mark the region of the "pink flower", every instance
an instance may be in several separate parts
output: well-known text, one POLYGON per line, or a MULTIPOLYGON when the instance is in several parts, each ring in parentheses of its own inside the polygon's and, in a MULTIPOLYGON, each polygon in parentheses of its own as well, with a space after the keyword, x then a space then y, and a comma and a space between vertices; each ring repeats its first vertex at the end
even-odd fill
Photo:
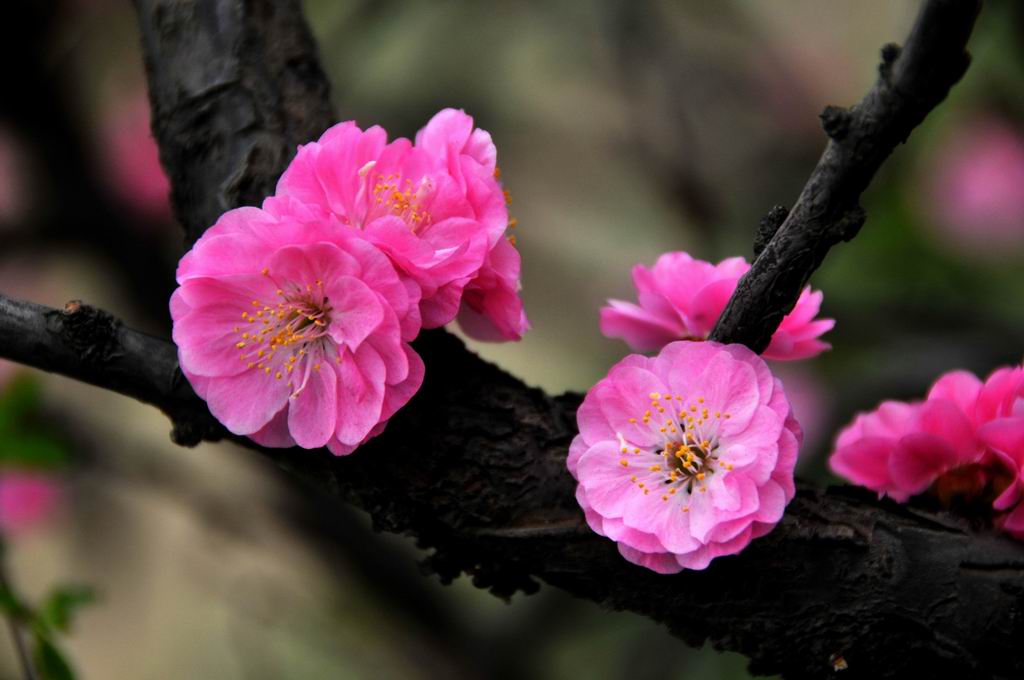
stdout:
POLYGON ((120 104, 118 109, 110 114, 104 124, 104 148, 106 153, 107 175, 111 187, 124 203, 145 219, 166 223, 171 218, 170 185, 159 159, 159 150, 150 130, 150 108, 144 92, 120 104))
POLYGON ((407 344, 419 331, 418 288, 402 282, 388 258, 354 230, 341 228, 334 219, 290 199, 268 199, 263 209, 242 208, 226 212, 181 261, 177 275, 179 285, 170 302, 181 369, 212 412, 231 432, 248 436, 266 446, 328 447, 341 456, 382 430, 386 420, 410 399, 423 381, 423 363, 407 344))
POLYGON ((519 293, 520 257, 518 252, 509 240, 500 239, 489 252, 479 273, 465 288, 458 316, 460 326, 467 335, 479 340, 496 342, 519 339, 530 328, 519 293))
POLYGON ((1003 488, 993 502, 994 510, 1004 513, 997 521, 1002 530, 1020 540, 1024 540, 1024 417, 1014 416, 994 419, 980 428, 979 435, 981 439, 992 451, 1002 464, 1007 474, 1005 479, 999 480, 1003 488))
POLYGON ((477 204, 486 206, 485 212, 491 216, 491 225, 488 229, 489 249, 480 270, 466 285, 458 314, 460 326, 469 336, 486 341, 519 340, 530 327, 519 295, 521 259, 512 236, 505 237, 505 231, 515 226, 515 221, 508 218, 507 207, 511 200, 507 191, 501 191, 500 209, 495 187, 500 188, 496 181, 500 175, 496 165, 496 150, 487 132, 473 128, 473 119, 461 111, 446 109, 438 113, 416 136, 416 146, 439 158, 445 158, 453 173, 460 165, 468 167, 465 176, 471 176, 470 170, 476 170, 483 181, 467 184, 468 193, 477 204))
POLYGON ((6 470, 0 473, 0 532, 19 532, 28 529, 42 521, 55 507, 59 498, 59 487, 49 475, 25 471, 6 470))
POLYGON ((1004 490, 1012 473, 1017 474, 1019 463, 1013 448, 1001 448, 992 442, 1007 443, 1006 423, 1017 421, 1024 413, 1024 370, 1017 367, 996 370, 984 383, 967 371, 952 371, 938 378, 923 402, 907 403, 888 401, 872 412, 858 415, 852 424, 840 432, 830 464, 835 474, 902 502, 929 490, 945 505, 1000 496, 994 508, 1004 511, 1010 505, 1004 490))
POLYGON ((832 470, 844 478, 901 502, 928 489, 937 478, 953 469, 979 462, 981 453, 967 418, 950 402, 941 400, 919 403, 884 402, 876 411, 858 415, 854 422, 840 433, 830 463, 832 470))
POLYGON ((627 356, 589 391, 576 416, 581 431, 570 447, 567 465, 577 482, 577 498, 593 531, 617 541, 620 553, 630 561, 663 574, 706 567, 715 556, 739 553, 750 541, 771 531, 794 494, 793 470, 802 436, 781 384, 757 355, 740 345, 682 341, 668 344, 657 357, 627 356))
MULTIPOLYGON (((742 276, 751 266, 741 257, 728 258, 716 264, 694 259, 682 251, 662 254, 651 270, 639 264, 633 268, 633 278, 638 294, 639 305, 619 300, 612 300, 601 311, 601 329, 604 336, 624 339, 634 351, 656 351, 670 342, 681 339, 702 340, 708 337, 742 276)), ((763 354, 764 358, 778 360, 795 360, 814 356, 831 347, 817 338, 834 326, 834 319, 815 319, 820 309, 823 294, 808 287, 803 291, 794 308, 782 321, 763 354)))
POLYGON ((994 116, 972 121, 962 127, 941 147, 936 158, 929 159, 929 172, 922 195, 927 199, 923 208, 942 237, 960 251, 997 257, 1024 246, 1024 163, 1024 133, 1008 122, 994 116))
POLYGON ((523 309, 518 297, 518 253, 505 241, 504 234, 509 222, 505 197, 496 178, 496 151, 488 133, 474 128, 472 118, 460 111, 446 109, 437 114, 417 136, 415 145, 403 137, 388 143, 386 131, 376 126, 363 131, 350 121, 331 127, 318 141, 303 146, 280 180, 276 193, 331 212, 341 224, 362 230, 367 239, 385 251, 401 274, 415 282, 421 290, 421 311, 424 327, 431 328, 443 325, 457 316, 467 286, 479 292, 467 303, 493 327, 493 335, 516 340, 523 328, 507 322, 510 317, 520 318, 523 309))
POLYGON ((996 418, 1014 416, 1024 416, 1024 366, 1001 367, 992 372, 982 384, 972 374, 965 372, 957 372, 964 375, 965 387, 964 400, 969 403, 970 395, 976 391, 973 411, 968 411, 974 423, 979 426, 996 418))

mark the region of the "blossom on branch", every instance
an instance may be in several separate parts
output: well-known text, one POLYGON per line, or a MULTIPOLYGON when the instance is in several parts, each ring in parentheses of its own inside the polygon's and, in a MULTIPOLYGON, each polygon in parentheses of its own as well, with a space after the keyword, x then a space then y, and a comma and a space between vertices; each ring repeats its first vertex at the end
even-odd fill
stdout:
POLYGON ((577 414, 580 433, 571 444, 567 466, 578 483, 576 495, 592 530, 617 542, 619 551, 628 560, 663 574, 706 567, 717 556, 735 554, 774 527, 794 493, 793 470, 802 436, 780 381, 774 377, 763 360, 742 345, 681 341, 669 344, 654 358, 632 355, 622 360, 588 392, 577 414))
POLYGON ((497 178, 496 150, 488 132, 473 127, 473 119, 461 111, 446 109, 434 116, 413 142, 402 137, 389 143, 386 132, 376 125, 364 131, 351 121, 332 126, 318 141, 303 145, 277 185, 277 196, 288 196, 331 213, 341 225, 360 230, 365 238, 387 253, 399 273, 420 287, 423 327, 439 327, 459 316, 467 333, 485 339, 518 340, 528 327, 519 294, 519 254, 504 234, 510 225, 506 197, 497 178))
POLYGON ((181 369, 212 412, 232 433, 246 435, 266 446, 326 447, 341 456, 382 430, 386 421, 418 391, 425 371, 421 360, 408 344, 420 330, 418 287, 402 282, 387 256, 354 230, 343 228, 334 217, 287 198, 272 198, 262 208, 240 208, 225 213, 182 259, 177 272, 178 287, 170 302, 181 369))
MULTIPOLYGON (((651 269, 639 264, 632 269, 639 304, 613 299, 601 311, 601 330, 606 337, 623 339, 635 351, 657 351, 674 340, 704 340, 709 336, 742 276, 751 268, 743 257, 728 258, 716 264, 692 258, 689 254, 681 251, 662 254, 651 269)), ((808 286, 802 292, 793 310, 784 317, 763 354, 767 360, 794 360, 813 357, 831 347, 818 338, 834 326, 833 319, 816 319, 823 297, 821 291, 814 291, 808 286)))
POLYGON ((342 456, 382 430, 387 420, 412 397, 423 381, 424 365, 408 344, 423 327, 438 327, 459 316, 468 334, 488 340, 519 339, 528 325, 518 293, 520 258, 505 230, 509 227, 507 196, 497 180, 496 151, 489 134, 474 127, 471 117, 449 108, 438 113, 412 142, 404 138, 390 142, 380 126, 363 131, 353 121, 335 125, 314 142, 301 147, 262 209, 242 208, 225 213, 181 261, 171 308, 182 370, 213 413, 229 430, 268 446, 327 447, 342 456))
POLYGON ((984 382, 968 371, 952 371, 938 378, 924 401, 912 403, 886 401, 873 412, 860 414, 839 435, 829 464, 836 474, 900 502, 927 492, 947 507, 979 506, 995 523, 1019 538, 1024 538, 1024 512, 1021 508, 1022 468, 1024 461, 1024 367, 1004 367, 993 372, 984 382))

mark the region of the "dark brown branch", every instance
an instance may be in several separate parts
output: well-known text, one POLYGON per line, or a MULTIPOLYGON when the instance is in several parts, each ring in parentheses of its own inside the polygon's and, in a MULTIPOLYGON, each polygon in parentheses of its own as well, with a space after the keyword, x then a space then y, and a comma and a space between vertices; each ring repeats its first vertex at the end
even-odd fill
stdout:
MULTIPOLYGON (((665 578, 624 562, 610 543, 585 529, 564 464, 579 396, 549 397, 475 357, 444 332, 430 332, 416 343, 429 369, 423 389, 380 436, 351 457, 335 458, 323 451, 261 450, 298 476, 369 511, 378 528, 412 534, 435 551, 429 565, 445 579, 467 571, 479 585, 502 595, 535 588, 535 577, 608 606, 642 613, 662 622, 690 644, 711 643, 749 655, 755 672, 782 672, 793 678, 828 677, 840 656, 849 667, 841 677, 1016 677, 1024 673, 1018 642, 1024 632, 1024 546, 983 530, 975 531, 953 518, 877 501, 858 491, 801 489, 777 530, 735 557, 719 559, 709 569, 665 578)), ((289 131, 302 129, 326 110, 325 90, 296 3, 210 1, 206 3, 139 0, 158 137, 175 183, 179 214, 193 239, 226 207, 262 198, 287 159, 289 131), (294 48, 305 67, 296 74, 281 66, 280 44, 294 48), (281 105, 296 75, 304 100, 294 112, 281 105)), ((850 234, 856 203, 843 198, 854 188, 858 196, 887 153, 942 96, 963 70, 963 47, 977 3, 931 0, 923 11, 903 57, 888 60, 883 85, 829 129, 833 135, 862 140, 851 148, 833 143, 789 219, 769 243, 753 271, 761 271, 792 272, 802 282, 825 253, 819 242, 850 234), (886 105, 896 108, 899 126, 886 124, 886 105), (812 224, 810 235, 792 225, 812 224)), ((179 442, 224 435, 178 373, 173 345, 126 329, 103 313, 79 305, 63 312, 3 299, 0 303, 0 354, 112 389, 160 406, 174 420, 179 442)), ((755 308, 778 304, 771 285, 745 303, 755 308)))
POLYGON ((16 301, 0 296, 0 337, 2 341, 2 356, 11 360, 115 391, 161 408, 175 424, 175 440, 182 444, 193 445, 205 439, 214 440, 221 438, 226 432, 197 397, 179 370, 176 353, 168 342, 124 327, 120 321, 107 313, 74 301, 68 303, 62 311, 27 302, 16 301))
MULTIPOLYGON (((927 0, 903 49, 891 43, 883 48, 877 83, 859 103, 848 109, 827 106, 820 118, 830 141, 793 208, 763 249, 755 248, 758 258, 739 284, 710 338, 727 343, 742 343, 759 352, 766 347, 783 317, 792 309, 803 287, 831 247, 855 236, 867 217, 859 204, 860 196, 891 152, 908 138, 914 128, 946 97, 951 87, 964 75, 970 60, 965 48, 982 0, 927 0)), ((758 234, 759 246, 765 237, 763 231, 758 234)))

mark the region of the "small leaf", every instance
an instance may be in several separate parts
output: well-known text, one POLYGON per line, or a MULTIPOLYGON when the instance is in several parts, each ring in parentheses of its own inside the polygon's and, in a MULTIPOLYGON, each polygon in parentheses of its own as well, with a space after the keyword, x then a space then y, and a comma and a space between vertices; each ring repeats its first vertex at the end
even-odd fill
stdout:
POLYGON ((68 459, 68 453, 65 447, 57 441, 45 435, 25 432, 9 435, 0 440, 0 464, 4 467, 15 467, 39 469, 50 469, 60 467, 66 464, 68 459))
POLYGON ((35 638, 34 661, 41 680, 74 680, 75 676, 70 665, 60 650, 43 634, 37 631, 35 638))
POLYGON ((15 620, 22 621, 29 621, 32 617, 32 611, 19 597, 19 596, 4 584, 0 584, 0 612, 15 620))
POLYGON ((40 406, 40 387, 38 381, 31 375, 21 374, 14 377, 6 387, 0 393, 0 432, 9 431, 40 406))
POLYGON ((17 619, 23 617, 28 610, 23 603, 18 600, 15 594, 5 588, 0 588, 0 610, 6 615, 17 619))
POLYGON ((79 608, 92 603, 96 600, 96 593, 91 587, 79 585, 63 586, 54 590, 46 599, 41 609, 39 617, 42 624, 52 629, 66 632, 70 629, 73 618, 79 608))

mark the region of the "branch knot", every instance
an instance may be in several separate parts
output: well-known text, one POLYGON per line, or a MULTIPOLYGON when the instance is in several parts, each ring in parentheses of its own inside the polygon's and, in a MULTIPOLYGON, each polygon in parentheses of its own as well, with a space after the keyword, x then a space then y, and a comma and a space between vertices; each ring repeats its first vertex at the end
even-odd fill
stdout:
POLYGON ((755 257, 759 256, 789 215, 789 211, 785 206, 779 205, 774 205, 760 220, 754 241, 753 250, 755 257))
POLYGON ((881 53, 882 61, 879 67, 879 74, 882 80, 887 84, 891 84, 891 77, 894 64, 901 54, 902 49, 898 44, 892 43, 888 43, 881 48, 881 53))
POLYGON ((72 300, 67 303, 62 310, 51 319, 57 324, 55 329, 59 336, 79 354, 83 362, 105 364, 120 356, 122 352, 117 336, 121 325, 121 321, 105 311, 89 306, 78 300, 72 300))
POLYGON ((837 142, 842 140, 848 132, 851 121, 851 115, 850 111, 842 107, 828 105, 819 115, 823 129, 830 138, 837 142))

